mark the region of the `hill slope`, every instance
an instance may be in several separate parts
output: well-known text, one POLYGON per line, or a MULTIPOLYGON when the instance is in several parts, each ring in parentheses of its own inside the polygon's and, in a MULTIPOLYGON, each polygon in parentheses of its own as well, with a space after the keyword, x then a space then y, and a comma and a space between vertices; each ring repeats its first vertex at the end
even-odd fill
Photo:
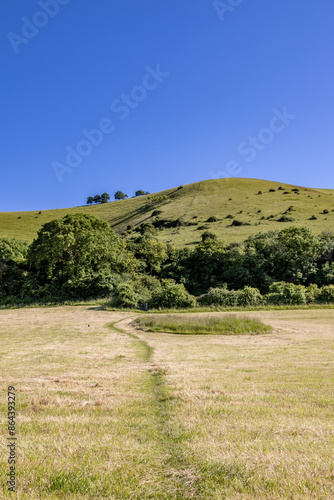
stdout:
POLYGON ((182 227, 168 227, 166 223, 156 235, 163 241, 172 241, 177 246, 192 245, 200 241, 202 232, 208 230, 216 233, 219 238, 226 242, 241 241, 252 234, 278 229, 293 225, 307 227, 317 233, 334 228, 334 190, 326 190, 306 188, 262 180, 233 178, 212 180, 187 185, 181 188, 170 189, 153 195, 112 202, 103 205, 79 207, 38 212, 0 212, 0 237, 16 238, 31 241, 35 238, 38 230, 44 223, 67 214, 80 213, 90 214, 106 220, 117 233, 125 232, 128 226, 138 227, 142 222, 153 223, 158 217, 152 215, 155 209, 161 211, 158 218, 172 220, 181 219, 185 222, 182 227), (219 220, 213 222, 206 222, 209 217, 215 217, 219 220), (233 226, 234 220, 248 225, 233 226), (279 221, 282 217, 294 220, 279 221), (308 220, 313 216, 317 218, 313 220, 308 220))

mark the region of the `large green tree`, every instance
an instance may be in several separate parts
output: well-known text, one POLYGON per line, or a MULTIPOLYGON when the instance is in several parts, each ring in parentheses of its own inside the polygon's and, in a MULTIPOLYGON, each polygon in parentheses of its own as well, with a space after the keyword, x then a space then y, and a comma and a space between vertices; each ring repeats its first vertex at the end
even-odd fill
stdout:
POLYGON ((92 216, 82 214, 66 215, 63 219, 54 220, 45 224, 40 230, 37 238, 30 247, 28 255, 29 270, 33 279, 44 293, 54 295, 58 297, 80 297, 84 298, 105 295, 111 291, 113 286, 113 276, 125 270, 127 266, 127 259, 124 242, 113 232, 105 221, 92 216))

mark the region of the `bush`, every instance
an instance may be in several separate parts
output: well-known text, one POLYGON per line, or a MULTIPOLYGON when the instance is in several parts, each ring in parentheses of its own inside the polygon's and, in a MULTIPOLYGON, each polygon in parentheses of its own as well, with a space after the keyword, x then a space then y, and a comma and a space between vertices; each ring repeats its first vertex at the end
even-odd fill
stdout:
POLYGON ((0 238, 0 261, 11 261, 19 263, 24 261, 26 259, 29 246, 28 242, 23 241, 15 239, 0 238))
POLYGON ((245 222, 244 222, 237 220, 233 220, 232 224, 230 225, 233 226, 248 226, 252 224, 245 222))
POLYGON ((158 278, 146 275, 140 275, 135 278, 128 276, 127 274, 125 282, 118 283, 116 291, 116 296, 112 301, 111 305, 115 307, 133 308, 142 307, 146 304, 151 305, 153 296, 161 294, 162 288, 161 283, 158 278))
POLYGON ((152 304, 154 307, 175 308, 190 308, 196 306, 196 300, 193 296, 188 293, 183 284, 168 283, 164 286, 162 291, 159 295, 155 295, 152 300, 152 304))
POLYGON ((313 303, 317 301, 319 296, 319 289, 317 285, 316 284, 312 284, 308 286, 305 291, 306 299, 307 303, 313 303))
POLYGON ((275 192, 277 190, 273 189, 269 189, 269 192, 275 192))
POLYGON ((161 210, 154 210, 152 213, 151 217, 155 217, 160 215, 162 212, 161 210))
POLYGON ((319 301, 329 303, 334 302, 334 285, 327 285, 320 288, 318 298, 319 301))
POLYGON ((240 291, 231 290, 230 292, 227 288, 227 285, 222 286, 224 287, 210 288, 208 292, 200 297, 199 302, 203 305, 228 306, 237 306, 238 304, 239 297, 241 293, 240 291))
POLYGON ((294 218, 285 216, 283 216, 278 219, 276 220, 279 222, 290 222, 294 221, 294 218))
POLYGON ((212 232, 208 231, 206 231, 201 235, 202 241, 203 242, 204 242, 208 240, 216 240, 217 238, 216 234, 212 232))
POLYGON ((237 298, 237 302, 239 306, 254 306, 258 305, 262 302, 263 298, 260 292, 257 288, 253 288, 248 286, 245 286, 239 293, 237 298))
POLYGON ((117 297, 117 306, 121 307, 130 308, 136 308, 138 304, 138 300, 139 296, 138 295, 135 291, 132 284, 128 283, 123 283, 118 287, 117 292, 118 296, 117 297))
POLYGON ((280 304, 295 305, 299 305, 306 304, 306 288, 302 285, 296 285, 292 283, 276 282, 271 284, 269 288, 269 293, 264 297, 267 303, 276 305, 280 304))
POLYGON ((153 224, 147 222, 144 222, 139 226, 139 230, 142 235, 143 235, 146 233, 151 234, 155 234, 156 230, 153 224))
POLYGON ((212 216, 208 218, 206 222, 217 222, 218 218, 216 216, 212 216))
POLYGON ((328 209, 324 209, 322 213, 325 214, 329 214, 329 210, 328 209))

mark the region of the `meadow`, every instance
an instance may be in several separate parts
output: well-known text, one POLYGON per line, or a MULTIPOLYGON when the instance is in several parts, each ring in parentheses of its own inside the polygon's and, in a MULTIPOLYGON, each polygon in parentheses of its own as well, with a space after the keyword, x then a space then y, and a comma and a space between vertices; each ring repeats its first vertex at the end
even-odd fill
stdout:
POLYGON ((182 220, 183 225, 176 227, 162 227, 157 232, 158 239, 165 242, 171 241, 176 247, 193 246, 201 242, 201 234, 206 230, 213 231, 224 243, 240 242, 251 235, 292 226, 308 228, 317 234, 332 228, 334 220, 334 207, 333 190, 307 188, 263 180, 238 178, 209 180, 174 188, 148 196, 144 196, 92 206, 83 206, 53 210, 39 210, 27 212, 0 212, 0 238, 16 238, 31 242, 43 224, 52 220, 60 218, 68 214, 82 213, 96 216, 106 221, 118 233, 126 233, 131 239, 135 234, 134 230, 144 223, 151 223, 157 220, 157 216, 152 214, 159 210, 158 218, 168 221, 182 220), (233 221, 240 222, 244 225, 234 226, 233 221))
MULTIPOLYGON (((143 331, 135 321, 139 313, 108 311, 95 305, 0 310, 0 342, 2 442, 7 438, 5 418, 7 386, 14 385, 17 392, 17 498, 21 500, 54 499, 106 499, 111 500, 180 499, 329 499, 334 497, 333 469, 334 431, 333 422, 334 309, 239 311, 238 316, 245 316, 271 326, 273 330, 262 335, 187 335, 143 331)), ((4 446, 0 464, 2 483, 1 498, 10 498, 5 487, 5 479, 8 467, 4 446)), ((192 313, 192 319, 223 318, 231 313, 192 313)))

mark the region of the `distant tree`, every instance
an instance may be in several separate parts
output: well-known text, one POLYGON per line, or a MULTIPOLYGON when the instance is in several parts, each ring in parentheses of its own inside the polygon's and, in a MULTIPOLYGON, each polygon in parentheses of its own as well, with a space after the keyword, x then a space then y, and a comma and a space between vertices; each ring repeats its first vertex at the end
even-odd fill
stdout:
POLYGON ((93 200, 95 204, 96 203, 101 203, 101 196, 99 195, 95 195, 93 200))
POLYGON ((135 195, 136 197, 145 195, 145 192, 143 190, 139 190, 135 192, 135 195))
POLYGON ((129 197, 127 196, 129 195, 127 195, 120 191, 117 191, 114 196, 116 200, 122 200, 129 197))
POLYGON ((90 204, 94 203, 94 198, 91 196, 90 195, 87 199, 87 202, 85 203, 90 204))
POLYGON ((143 194, 148 195, 151 193, 147 191, 143 194))
POLYGON ((106 203, 110 200, 110 196, 109 194, 105 192, 105 194, 104 192, 101 196, 101 203, 106 203))

